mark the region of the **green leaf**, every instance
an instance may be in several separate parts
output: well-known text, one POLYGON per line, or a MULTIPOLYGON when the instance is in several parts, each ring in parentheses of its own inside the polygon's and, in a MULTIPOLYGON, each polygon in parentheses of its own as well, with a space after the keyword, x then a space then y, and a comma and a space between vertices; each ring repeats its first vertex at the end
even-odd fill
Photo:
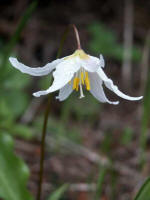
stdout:
POLYGON ((20 137, 24 139, 28 140, 33 138, 34 134, 32 129, 26 125, 20 124, 15 124, 11 127, 12 131, 12 134, 20 137))
POLYGON ((101 199, 102 189, 102 188, 104 181, 107 170, 108 169, 104 166, 100 166, 98 179, 97 182, 96 190, 95 197, 94 199, 97 200, 101 199))
POLYGON ((18 124, 12 120, 2 120, 0 124, 0 128, 3 132, 6 131, 7 133, 12 135, 13 136, 17 136, 26 140, 28 140, 32 139, 35 135, 35 131, 32 130, 34 129, 29 126, 22 124, 18 124))
POLYGON ((49 196, 48 200, 58 200, 62 197, 64 193, 68 188, 68 184, 65 184, 60 187, 49 196))
POLYGON ((6 134, 1 133, 0 136, 0 197, 1 197, 5 200, 33 200, 33 198, 28 191, 26 186, 29 175, 29 170, 28 168, 23 161, 16 156, 13 151, 14 144, 13 140, 11 136, 5 133, 6 134))
POLYGON ((31 82, 31 77, 27 75, 20 73, 20 71, 15 70, 12 66, 8 65, 11 66, 7 69, 5 70, 8 70, 8 74, 7 79, 6 78, 3 82, 3 88, 5 88, 7 90, 11 89, 12 90, 20 90, 24 88, 30 84, 31 82))
POLYGON ((150 178, 148 178, 142 186, 136 196, 134 200, 146 200, 150 199, 150 178))
POLYGON ((17 117, 24 112, 28 104, 28 96, 25 92, 16 90, 9 90, 7 91, 1 91, 1 95, 2 95, 0 98, 2 100, 7 104, 8 108, 8 109, 13 117, 13 118, 17 117))
POLYGON ((11 110, 9 109, 7 104, 5 100, 6 99, 4 99, 0 97, 0 121, 1 119, 0 127, 2 123, 3 120, 6 125, 7 121, 10 121, 12 118, 13 117, 12 114, 11 110))

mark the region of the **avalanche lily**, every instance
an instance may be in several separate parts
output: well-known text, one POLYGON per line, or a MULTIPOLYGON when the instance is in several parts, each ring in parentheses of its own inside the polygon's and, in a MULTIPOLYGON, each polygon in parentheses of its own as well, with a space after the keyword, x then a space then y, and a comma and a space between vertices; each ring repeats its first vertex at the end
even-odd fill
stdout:
POLYGON ((59 90, 59 94, 56 98, 62 101, 66 99, 71 94, 73 90, 80 91, 80 98, 84 98, 83 88, 89 91, 95 98, 101 102, 105 103, 106 102, 112 104, 117 104, 120 102, 116 101, 114 102, 107 99, 104 92, 103 87, 103 83, 109 89, 117 95, 122 98, 133 101, 139 100, 144 97, 131 97, 121 92, 118 87, 113 84, 112 80, 107 77, 102 68, 104 68, 104 60, 102 55, 98 58, 91 56, 85 53, 82 49, 77 49, 72 55, 59 59, 57 59, 47 64, 43 67, 32 68, 25 65, 19 62, 16 58, 10 57, 9 60, 14 67, 24 73, 34 76, 43 76, 48 74, 55 70, 53 73, 54 80, 52 85, 46 90, 33 93, 34 97, 39 97, 42 95, 46 95, 52 92, 59 90))

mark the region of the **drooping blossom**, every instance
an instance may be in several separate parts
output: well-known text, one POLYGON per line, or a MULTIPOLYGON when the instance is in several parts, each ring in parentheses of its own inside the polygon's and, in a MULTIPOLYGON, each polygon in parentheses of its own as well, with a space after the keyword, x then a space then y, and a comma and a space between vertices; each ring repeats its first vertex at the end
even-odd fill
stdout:
POLYGON ((100 58, 94 57, 87 54, 81 49, 77 49, 72 55, 59 59, 57 59, 47 64, 43 67, 39 67, 35 68, 29 67, 19 62, 16 58, 10 57, 9 59, 12 65, 17 69, 24 73, 34 76, 44 76, 52 73, 54 80, 51 86, 47 90, 39 91, 32 94, 36 97, 40 97, 42 95, 46 95, 53 92, 59 90, 59 94, 56 98, 62 101, 69 97, 70 94, 74 91, 80 92, 80 98, 84 98, 84 89, 89 91, 95 98, 101 102, 105 103, 106 102, 112 104, 118 104, 118 101, 110 101, 106 96, 103 89, 103 85, 110 90, 120 97, 124 99, 134 101, 139 100, 143 98, 142 96, 138 97, 132 97, 125 94, 120 91, 116 85, 114 85, 112 80, 107 77, 103 70, 105 63, 102 55, 100 55, 100 58))

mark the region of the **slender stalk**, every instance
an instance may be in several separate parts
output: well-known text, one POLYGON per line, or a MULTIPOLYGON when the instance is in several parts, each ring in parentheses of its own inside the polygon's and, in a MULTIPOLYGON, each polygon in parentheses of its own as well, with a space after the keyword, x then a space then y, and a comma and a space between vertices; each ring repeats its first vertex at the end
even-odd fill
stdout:
MULTIPOLYGON (((49 95, 48 100, 47 106, 45 111, 43 127, 42 131, 41 144, 41 149, 40 162, 39 179, 37 195, 37 200, 41 200, 42 188, 43 177, 44 167, 45 148, 45 142, 46 134, 48 119, 50 108, 50 97, 49 95)), ((63 35, 62 36, 60 43, 60 44, 56 58, 56 59, 60 56, 63 46, 68 34, 70 26, 68 26, 65 30, 63 35)), ((72 25, 72 26, 74 30, 77 42, 78 49, 81 49, 80 41, 78 32, 76 27, 74 26, 76 25, 72 25)))
POLYGON ((129 88, 131 85, 131 76, 132 60, 132 56, 133 38, 133 32, 134 10, 134 1, 132 0, 124 0, 124 19, 124 48, 123 57, 122 74, 122 78, 124 86, 124 87, 129 88))
POLYGON ((78 31, 75 25, 74 24, 70 25, 73 27, 75 35, 77 41, 77 45, 78 49, 81 49, 81 47, 79 35, 78 31))
POLYGON ((48 118, 50 107, 50 98, 49 96, 47 106, 45 112, 43 127, 42 135, 41 144, 41 151, 40 164, 39 179, 38 191, 37 196, 37 200, 40 200, 41 198, 42 185, 43 177, 44 160, 45 154, 45 141, 46 133, 48 118))

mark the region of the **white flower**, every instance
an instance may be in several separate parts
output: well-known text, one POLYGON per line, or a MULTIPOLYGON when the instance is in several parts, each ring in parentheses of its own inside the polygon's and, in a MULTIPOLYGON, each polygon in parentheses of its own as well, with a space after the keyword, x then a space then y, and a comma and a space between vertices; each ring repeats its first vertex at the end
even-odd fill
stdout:
POLYGON ((34 97, 39 97, 42 95, 46 95, 52 92, 59 90, 59 94, 56 98, 62 101, 66 99, 72 92, 73 90, 77 91, 80 90, 80 98, 84 97, 83 88, 91 92, 94 97, 101 102, 106 102, 112 104, 118 104, 118 101, 113 102, 108 100, 104 92, 102 83, 103 84, 117 95, 122 98, 133 101, 142 99, 144 97, 131 97, 126 95, 119 91, 118 87, 113 84, 112 80, 107 77, 102 68, 104 68, 104 60, 102 55, 100 55, 100 59, 87 54, 82 50, 76 50, 72 55, 59 59, 53 61, 53 62, 49 63, 43 67, 31 68, 17 61, 17 59, 12 57, 8 58, 13 66, 21 71, 21 72, 35 76, 43 76, 48 74, 54 70, 53 74, 54 80, 52 85, 46 90, 33 93, 34 97))

